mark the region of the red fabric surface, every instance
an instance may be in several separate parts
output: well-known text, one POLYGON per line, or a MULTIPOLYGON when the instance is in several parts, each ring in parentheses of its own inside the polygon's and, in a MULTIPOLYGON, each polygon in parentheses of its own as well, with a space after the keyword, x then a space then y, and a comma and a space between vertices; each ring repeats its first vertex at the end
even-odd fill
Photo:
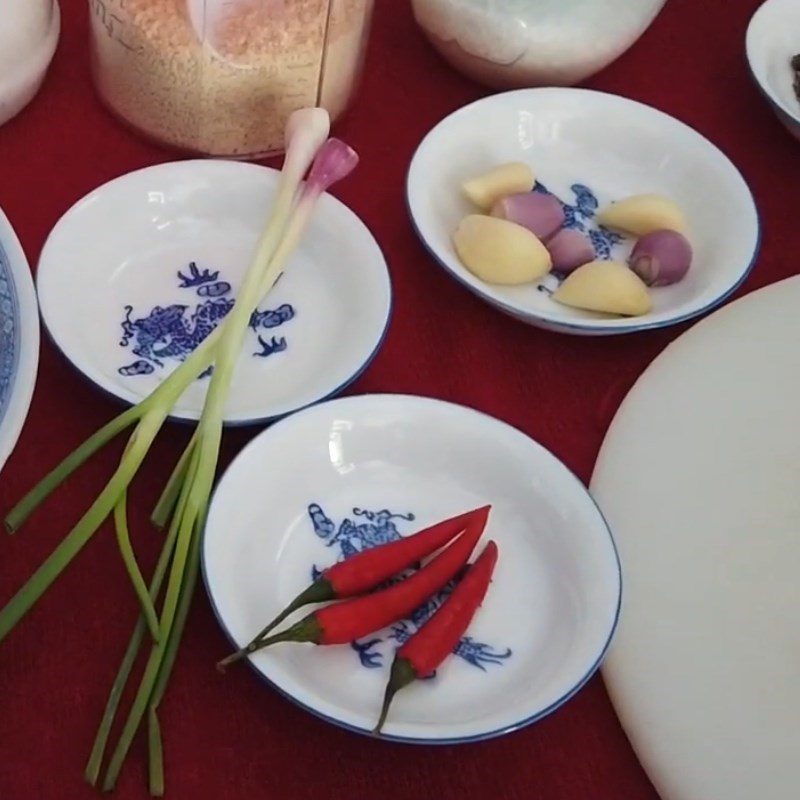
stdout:
MULTIPOLYGON (((450 111, 488 92, 456 74, 435 55, 415 26, 407 3, 379 0, 364 85, 355 108, 336 130, 361 153, 361 167, 336 192, 367 222, 387 254, 395 287, 395 315, 388 339, 373 365, 351 390, 419 393, 464 403, 507 421, 541 441, 587 481, 605 430, 627 388, 680 329, 613 338, 583 339, 544 333, 508 319, 465 292, 432 263, 413 234, 404 205, 404 177, 413 150, 424 134, 450 111)), ((162 714, 168 793, 172 798, 401 798, 571 800, 582 798, 656 799, 618 723, 599 677, 562 709, 539 724, 499 740, 459 747, 411 747, 369 740, 318 721, 266 688, 246 669, 220 679, 212 665, 228 648, 200 589, 162 714)), ((112 680, 137 611, 112 535, 101 532, 0 649, 0 799, 5 800, 88 798, 96 795, 82 780, 82 770, 112 680)), ((730 155, 752 185, 766 230, 760 259, 742 293, 795 273, 791 254, 800 244, 796 215, 800 193, 800 150, 771 114, 749 79, 743 49, 746 24, 760 0, 670 0, 660 17, 631 51, 587 85, 650 103, 696 127, 730 155)), ((43 91, 23 114, 0 129, 0 199, 34 264, 48 230, 73 202, 101 183, 130 170, 177 157, 136 138, 106 114, 93 95, 88 69, 86 0, 63 0, 63 37, 43 91)), ((117 410, 115 404, 82 380, 45 339, 32 411, 17 449, 0 479, 0 511, 4 511, 46 470, 117 410)), ((5 601, 56 544, 94 496, 119 455, 112 446, 78 473, 17 537, 0 540, 0 600, 5 601)), ((146 515, 187 435, 186 428, 169 427, 137 483, 130 503, 137 547, 149 570, 161 545, 146 524, 146 515)), ((144 745, 140 739, 134 747, 117 789, 119 798, 146 798, 144 745)), ((256 430, 228 433, 224 455, 226 463, 256 430)))

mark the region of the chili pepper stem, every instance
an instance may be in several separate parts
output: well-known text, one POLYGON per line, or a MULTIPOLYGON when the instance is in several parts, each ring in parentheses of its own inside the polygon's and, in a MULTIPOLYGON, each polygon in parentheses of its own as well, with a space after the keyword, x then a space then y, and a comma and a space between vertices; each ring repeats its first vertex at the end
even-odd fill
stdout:
POLYGON ((390 678, 386 688, 382 707, 377 725, 372 731, 372 735, 379 736, 386 720, 390 706, 395 694, 401 689, 409 685, 417 679, 416 673, 410 661, 404 658, 398 658, 396 655, 391 668, 390 678))
POLYGON ((312 614, 306 617, 285 630, 267 638, 257 639, 218 662, 216 666, 219 671, 224 673, 227 666, 240 660, 265 647, 282 642, 311 643, 316 643, 320 641, 322 634, 322 629, 312 614))
POLYGON ((320 578, 309 586, 303 591, 263 629, 256 635, 247 647, 251 646, 257 643, 295 611, 306 605, 325 602, 336 599, 334 590, 330 582, 324 578, 320 578))

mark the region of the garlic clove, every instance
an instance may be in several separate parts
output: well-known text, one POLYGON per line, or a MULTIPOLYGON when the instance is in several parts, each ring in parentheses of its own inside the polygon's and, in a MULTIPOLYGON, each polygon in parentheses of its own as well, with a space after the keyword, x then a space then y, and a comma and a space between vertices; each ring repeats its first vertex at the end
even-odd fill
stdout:
POLYGON ((548 273, 551 267, 550 255, 542 242, 528 229, 506 220, 484 215, 470 215, 463 219, 453 235, 453 242, 460 260, 469 271, 485 282, 493 284, 514 285, 534 281, 548 273))
POLYGON ((626 264, 614 261, 596 260, 579 267, 566 278, 552 297, 557 302, 575 308, 626 316, 638 316, 648 313, 652 308, 652 302, 646 286, 638 276, 630 270, 626 264))
POLYGON ((654 231, 666 229, 686 233, 688 229, 687 222, 683 213, 674 201, 664 196, 656 194, 640 194, 612 203, 601 211, 596 218, 597 223, 606 227, 617 229, 639 236, 643 236, 654 231))
POLYGON ((469 200, 480 209, 487 211, 500 199, 505 196, 530 191, 535 183, 535 177, 530 166, 522 162, 512 162, 498 166, 486 173, 462 183, 462 191, 469 200))

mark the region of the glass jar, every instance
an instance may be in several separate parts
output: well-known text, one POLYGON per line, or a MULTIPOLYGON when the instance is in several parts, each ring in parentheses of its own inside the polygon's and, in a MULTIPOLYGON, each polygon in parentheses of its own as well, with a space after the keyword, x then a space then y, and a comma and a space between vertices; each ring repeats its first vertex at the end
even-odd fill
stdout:
POLYGON ((98 93, 110 110, 133 128, 152 139, 190 152, 226 157, 253 158, 282 150, 284 123, 291 112, 303 106, 322 105, 335 120, 351 101, 360 72, 369 32, 373 0, 90 0, 93 76, 98 93))

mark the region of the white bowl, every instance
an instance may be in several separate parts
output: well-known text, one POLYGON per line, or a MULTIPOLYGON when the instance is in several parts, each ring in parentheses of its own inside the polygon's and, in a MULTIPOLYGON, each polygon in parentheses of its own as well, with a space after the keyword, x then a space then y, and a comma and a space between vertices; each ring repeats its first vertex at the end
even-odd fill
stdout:
POLYGON ((754 80, 780 120, 795 137, 800 138, 800 103, 793 89, 794 73, 790 65, 791 58, 800 52, 800 4, 795 0, 766 0, 755 13, 748 27, 746 38, 746 54, 754 80))
MULTIPOLYGON (((456 111, 433 128, 421 142, 411 162, 407 182, 408 207, 417 233, 436 261, 468 289, 497 308, 529 324, 561 332, 588 335, 627 333, 672 325, 702 314, 722 302, 743 282, 755 262, 761 233, 754 200, 743 178, 726 156, 697 132, 664 113, 625 98, 588 90, 550 88, 521 90, 490 96, 456 111), (450 238, 461 217, 474 212, 460 193, 461 181, 503 162, 514 160, 530 162, 539 181, 566 202, 572 225, 597 230, 592 218, 598 206, 638 193, 657 192, 669 195, 683 208, 690 222, 695 261, 687 277, 676 285, 652 289, 654 311, 640 318, 619 318, 579 311, 554 303, 548 294, 558 283, 551 275, 541 285, 497 286, 481 281, 460 264, 450 238)), ((633 242, 624 240, 610 246, 610 254, 625 259, 633 242)), ((599 230, 599 240, 616 242, 599 230)))
POLYGON ((57 0, 4 0, 0 30, 0 125, 17 115, 33 98, 39 90, 56 49, 60 32, 60 8, 57 0))
POLYGON ((525 0, 413 0, 414 13, 418 22, 436 48, 455 67, 472 78, 498 88, 546 85, 570 85, 586 78, 608 65, 634 44, 664 6, 664 0, 525 0))
MULTIPOLYGON (((44 327, 69 360, 95 384, 130 404, 148 395, 229 311, 236 288, 247 268, 267 216, 279 173, 253 164, 199 159, 165 164, 136 171, 105 184, 82 199, 61 218, 46 241, 38 264, 37 283, 44 327)), ((355 214, 331 195, 322 196, 312 220, 283 276, 260 307, 257 329, 250 331, 237 367, 224 417, 228 424, 255 424, 274 419, 337 393, 360 375, 378 351, 390 319, 391 289, 386 263, 374 238, 355 214)), ((197 420, 202 408, 208 380, 201 378, 184 393, 172 413, 175 419, 197 420)))
POLYGON ((27 415, 36 380, 39 352, 39 321, 35 293, 28 263, 18 239, 6 216, 0 208, 0 471, 16 443, 27 415))
MULTIPOLYGON (((265 430, 242 451, 221 480, 213 498, 203 542, 204 578, 218 620, 236 647, 245 644, 312 579, 312 568, 325 568, 351 552, 416 531, 436 521, 490 502, 493 506, 484 540, 495 539, 500 552, 493 583, 458 655, 445 661, 434 680, 423 681, 397 695, 385 732, 388 738, 410 742, 453 743, 494 737, 536 721, 569 699, 597 669, 612 636, 619 608, 621 580, 616 551, 607 525, 582 483, 547 450, 510 426, 467 408, 425 398, 379 395, 340 399, 297 413, 265 430)), ((405 625, 371 635, 357 647, 283 644, 256 653, 251 664, 267 681, 306 710, 343 727, 365 734, 374 727, 396 637, 415 631, 416 614, 405 625)))

